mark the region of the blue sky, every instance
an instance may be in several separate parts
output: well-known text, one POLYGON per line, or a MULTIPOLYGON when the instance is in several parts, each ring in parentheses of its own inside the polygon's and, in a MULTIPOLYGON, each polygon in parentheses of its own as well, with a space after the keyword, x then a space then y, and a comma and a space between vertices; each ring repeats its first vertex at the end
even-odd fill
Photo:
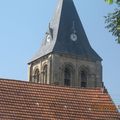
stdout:
MULTIPOLYGON (((49 22, 51 19, 54 12, 57 1, 58 0, 0 0, 0 77, 2 78, 6 78, 23 80, 27 80, 27 74, 28 76, 27 67, 27 63, 29 60, 36 52, 39 48, 48 26, 49 22)), ((86 0, 74 0, 81 20, 82 22, 90 43, 92 46, 96 51, 103 59, 103 80, 105 84, 106 87, 114 100, 117 104, 120 104, 120 52, 119 54, 120 49, 120 45, 117 44, 114 40, 115 38, 105 29, 104 16, 115 8, 115 5, 108 5, 104 3, 104 0, 94 0, 90 1, 86 0)))

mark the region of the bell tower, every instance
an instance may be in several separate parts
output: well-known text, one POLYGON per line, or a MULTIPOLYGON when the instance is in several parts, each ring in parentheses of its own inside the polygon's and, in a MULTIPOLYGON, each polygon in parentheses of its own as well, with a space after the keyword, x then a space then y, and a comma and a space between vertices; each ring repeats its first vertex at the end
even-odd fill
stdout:
POLYGON ((92 48, 90 44, 86 35, 80 19, 75 7, 73 0, 58 0, 58 4, 53 17, 49 24, 48 30, 45 35, 45 37, 39 50, 31 60, 28 64, 29 66, 29 81, 38 83, 55 85, 73 87, 82 87, 87 88, 103 87, 102 76, 102 67, 101 63, 102 59, 101 58, 92 48))

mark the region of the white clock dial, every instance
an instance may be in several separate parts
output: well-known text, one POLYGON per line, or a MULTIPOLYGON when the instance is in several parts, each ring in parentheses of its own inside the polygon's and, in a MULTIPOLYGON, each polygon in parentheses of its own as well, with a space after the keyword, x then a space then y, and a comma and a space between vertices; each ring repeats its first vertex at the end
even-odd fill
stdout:
POLYGON ((50 42, 51 38, 51 36, 49 35, 47 35, 47 42, 50 42))
POLYGON ((76 41, 77 39, 77 35, 74 33, 73 32, 70 36, 70 37, 72 41, 76 41))

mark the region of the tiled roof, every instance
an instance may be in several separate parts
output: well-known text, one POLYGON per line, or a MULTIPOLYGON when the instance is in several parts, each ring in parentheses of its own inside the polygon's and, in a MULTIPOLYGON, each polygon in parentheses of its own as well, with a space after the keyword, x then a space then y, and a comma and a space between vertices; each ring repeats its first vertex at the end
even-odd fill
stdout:
POLYGON ((54 86, 37 84, 33 83, 18 81, 10 80, 0 79, 0 120, 120 120, 118 113, 118 112, 108 93, 103 92, 103 90, 98 88, 99 89, 84 89, 70 88, 54 86))

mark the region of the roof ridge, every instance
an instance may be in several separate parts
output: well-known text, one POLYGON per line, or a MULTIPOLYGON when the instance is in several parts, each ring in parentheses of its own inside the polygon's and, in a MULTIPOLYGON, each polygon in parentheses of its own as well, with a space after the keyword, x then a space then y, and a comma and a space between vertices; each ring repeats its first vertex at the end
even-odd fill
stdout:
MULTIPOLYGON (((105 93, 101 91, 103 90, 96 88, 98 89, 94 88, 84 88, 86 89, 80 88, 73 88, 60 86, 50 85, 43 84, 33 83, 25 81, 21 81, 8 79, 0 79, 0 83, 2 84, 1 82, 3 81, 3 85, 7 85, 8 86, 12 85, 12 87, 16 86, 15 87, 22 85, 26 88, 25 89, 28 88, 32 89, 31 90, 35 88, 36 88, 35 91, 39 91, 39 89, 37 88, 41 87, 41 90, 48 90, 46 89, 51 88, 50 93, 56 89, 57 90, 56 93, 62 93, 62 91, 65 91, 69 94, 77 93, 82 94, 84 91, 85 97, 86 95, 89 96, 93 96, 95 91, 96 93, 97 91, 97 95, 96 98, 101 97, 99 98, 103 97, 107 97, 105 96, 108 95, 110 100, 112 100, 112 99, 108 93, 105 93), (15 84, 16 83, 18 84, 15 84), (26 87, 25 86, 26 84, 26 87)), ((112 103, 114 104, 113 100, 112 103)))
POLYGON ((27 81, 20 80, 12 79, 0 78, 0 83, 1 81, 8 82, 12 82, 21 83, 25 83, 31 85, 36 85, 36 88, 38 86, 42 86, 48 88, 48 87, 55 88, 53 87, 58 88, 62 88, 68 90, 72 89, 70 90, 76 90, 76 91, 80 90, 83 91, 81 90, 86 91, 93 91, 91 90, 96 91, 94 90, 98 91, 102 91, 101 88, 96 87, 98 88, 77 88, 71 87, 59 86, 46 84, 36 83, 31 82, 27 81))

